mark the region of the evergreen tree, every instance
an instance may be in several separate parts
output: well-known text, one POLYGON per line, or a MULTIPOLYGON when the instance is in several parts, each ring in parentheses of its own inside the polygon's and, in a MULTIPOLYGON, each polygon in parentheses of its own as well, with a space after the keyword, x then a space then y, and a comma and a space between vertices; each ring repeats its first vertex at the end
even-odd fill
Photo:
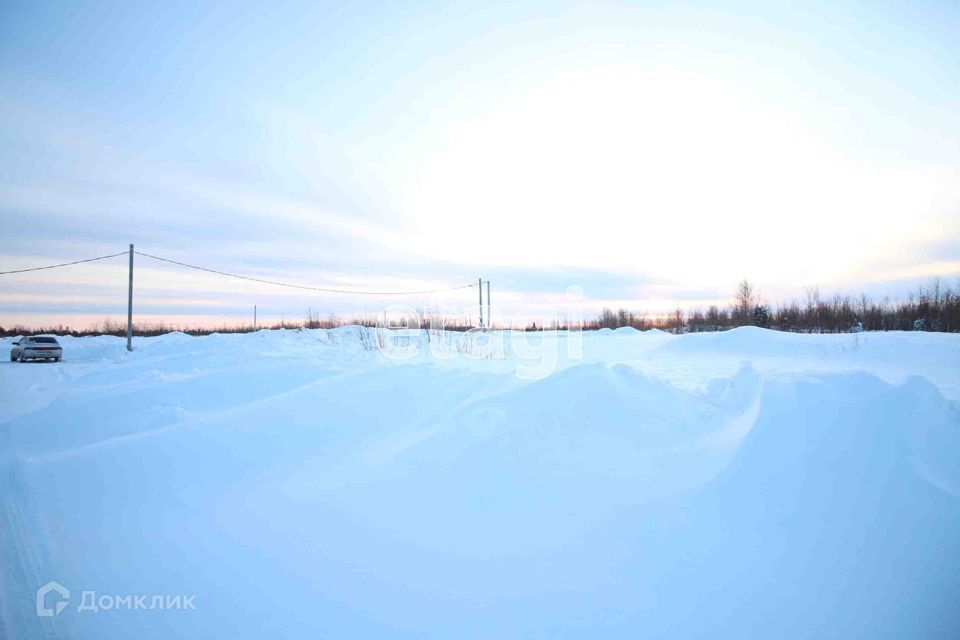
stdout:
POLYGON ((769 324, 769 313, 765 305, 758 305, 754 308, 753 315, 753 325, 759 327, 767 327, 769 324))

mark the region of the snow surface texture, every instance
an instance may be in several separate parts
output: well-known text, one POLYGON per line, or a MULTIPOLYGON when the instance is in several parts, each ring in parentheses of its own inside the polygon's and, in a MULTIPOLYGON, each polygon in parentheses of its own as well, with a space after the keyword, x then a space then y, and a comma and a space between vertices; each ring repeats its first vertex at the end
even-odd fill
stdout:
POLYGON ((444 354, 430 353, 426 333, 407 340, 418 352, 405 359, 384 358, 369 331, 346 329, 138 339, 131 355, 115 337, 63 339, 64 363, 1 365, 0 440, 0 637, 7 638, 641 638, 957 638, 960 631, 960 336, 936 334, 795 335, 752 329, 675 337, 661 332, 603 331, 583 334, 579 349, 570 335, 511 335, 485 358, 455 335, 444 354), (194 595, 195 610, 77 610, 83 590, 112 595, 194 595), (36 617, 35 590, 51 579, 71 589, 70 603, 58 617, 36 617))

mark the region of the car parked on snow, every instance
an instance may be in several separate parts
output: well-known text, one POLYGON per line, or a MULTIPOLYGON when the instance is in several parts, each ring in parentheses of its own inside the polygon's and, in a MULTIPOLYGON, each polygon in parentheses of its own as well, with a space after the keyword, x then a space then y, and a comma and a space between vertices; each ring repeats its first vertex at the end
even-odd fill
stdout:
POLYGON ((62 348, 54 336, 28 336, 15 341, 12 346, 10 356, 11 361, 16 361, 25 362, 26 360, 51 359, 58 363, 62 357, 62 348))

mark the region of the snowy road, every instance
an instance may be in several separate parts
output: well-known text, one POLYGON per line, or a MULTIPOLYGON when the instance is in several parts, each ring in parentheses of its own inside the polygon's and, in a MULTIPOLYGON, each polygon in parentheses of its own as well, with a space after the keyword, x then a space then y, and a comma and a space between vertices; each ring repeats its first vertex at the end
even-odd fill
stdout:
POLYGON ((193 337, 175 334, 139 340, 131 355, 116 337, 65 339, 63 364, 0 364, 0 487, 3 497, 0 638, 329 637, 333 638, 456 637, 956 637, 960 563, 960 335, 902 333, 816 336, 748 329, 677 337, 657 332, 603 331, 574 336, 509 336, 484 359, 478 346, 435 352, 423 337, 407 359, 384 357, 356 328, 193 337), (37 617, 35 590, 52 579, 70 589, 69 604, 57 616, 37 617), (141 596, 191 596, 192 607, 135 608, 127 604, 141 596), (84 592, 111 596, 111 607, 83 607, 84 592))

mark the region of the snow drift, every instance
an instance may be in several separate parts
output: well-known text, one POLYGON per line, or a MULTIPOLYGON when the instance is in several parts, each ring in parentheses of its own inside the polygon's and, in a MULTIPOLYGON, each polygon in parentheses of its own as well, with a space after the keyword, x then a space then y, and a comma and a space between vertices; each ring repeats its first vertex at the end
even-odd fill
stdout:
POLYGON ((960 342, 945 335, 787 336, 757 329, 678 337, 644 332, 599 332, 582 336, 582 356, 570 357, 565 334, 536 337, 558 348, 555 373, 537 380, 515 376, 520 357, 388 360, 368 349, 355 328, 195 338, 177 335, 143 340, 130 356, 112 338, 67 340, 64 365, 4 365, 0 438, 4 505, 2 611, 4 637, 126 638, 307 636, 354 637, 955 637, 960 540, 960 416, 957 409, 960 342), (196 594, 196 611, 76 611, 82 590, 113 594, 196 594), (71 604, 56 618, 35 617, 34 591, 50 579, 71 588, 71 604))

